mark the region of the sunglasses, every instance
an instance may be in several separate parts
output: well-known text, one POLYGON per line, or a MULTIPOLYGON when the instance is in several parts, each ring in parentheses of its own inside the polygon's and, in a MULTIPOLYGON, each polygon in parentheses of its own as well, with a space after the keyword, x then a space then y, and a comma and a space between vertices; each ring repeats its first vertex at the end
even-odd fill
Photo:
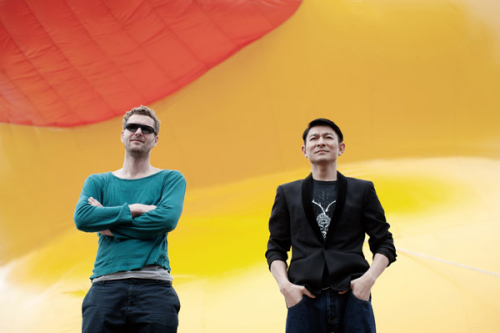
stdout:
POLYGON ((155 133, 155 129, 153 127, 146 125, 132 123, 128 123, 124 128, 130 131, 135 133, 140 127, 142 133, 145 134, 150 134, 155 133))

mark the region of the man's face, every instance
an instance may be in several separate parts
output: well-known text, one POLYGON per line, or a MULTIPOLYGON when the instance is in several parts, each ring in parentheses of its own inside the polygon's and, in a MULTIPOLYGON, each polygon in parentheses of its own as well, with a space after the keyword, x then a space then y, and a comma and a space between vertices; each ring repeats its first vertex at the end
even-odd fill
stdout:
POLYGON ((345 144, 338 141, 338 136, 333 129, 328 126, 321 126, 312 127, 307 135, 305 144, 302 148, 303 154, 309 159, 312 164, 326 164, 336 162, 337 157, 341 155, 345 149, 345 144))
MULTIPOLYGON (((139 128, 134 132, 124 128, 121 134, 121 140, 124 144, 126 151, 131 153, 140 154, 149 153, 152 148, 157 145, 158 137, 155 133, 146 134, 141 130, 143 129, 139 128)), ((131 124, 146 125, 154 128, 155 122, 150 116, 134 114, 128 119, 127 124, 131 124)))

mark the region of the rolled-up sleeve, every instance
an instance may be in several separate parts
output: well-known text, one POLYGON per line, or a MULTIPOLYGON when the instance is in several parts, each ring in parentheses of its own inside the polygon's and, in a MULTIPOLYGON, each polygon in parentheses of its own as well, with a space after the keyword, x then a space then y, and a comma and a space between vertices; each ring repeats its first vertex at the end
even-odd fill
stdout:
POLYGON ((384 211, 375 190, 373 183, 369 182, 368 186, 366 187, 364 199, 363 224, 366 232, 369 236, 369 241, 368 241, 370 249, 373 254, 379 253, 387 257, 389 261, 389 265, 395 261, 397 256, 392 233, 389 230, 390 226, 386 219, 384 211))
POLYGON ((282 187, 278 187, 269 222, 269 229, 270 235, 267 246, 267 250, 265 254, 269 267, 270 267, 273 261, 278 260, 286 262, 288 258, 288 252, 290 249, 291 244, 290 225, 290 217, 282 187))

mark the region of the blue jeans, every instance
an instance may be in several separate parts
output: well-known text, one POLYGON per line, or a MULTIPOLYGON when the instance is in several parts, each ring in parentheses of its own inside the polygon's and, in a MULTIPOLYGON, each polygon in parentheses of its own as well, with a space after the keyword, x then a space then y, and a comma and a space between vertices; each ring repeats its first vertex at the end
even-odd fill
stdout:
POLYGON ((286 333, 372 333, 376 332, 375 321, 371 301, 366 301, 356 298, 351 291, 341 295, 336 291, 329 289, 324 291, 314 299, 308 297, 304 295, 302 301, 288 309, 286 328, 286 333))
POLYGON ((169 281, 162 281, 142 279, 122 279, 124 280, 106 281, 93 283, 82 304, 82 333, 119 332, 162 332, 173 333, 177 332, 178 322, 178 313, 180 309, 180 304, 177 294, 169 281))

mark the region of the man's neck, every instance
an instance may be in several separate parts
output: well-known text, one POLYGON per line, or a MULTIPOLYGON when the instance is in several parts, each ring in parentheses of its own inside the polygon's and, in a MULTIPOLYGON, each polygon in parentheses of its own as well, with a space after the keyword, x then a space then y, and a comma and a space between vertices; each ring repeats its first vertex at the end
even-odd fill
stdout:
POLYGON ((333 165, 331 164, 327 165, 311 165, 311 170, 313 179, 321 181, 336 181, 337 179, 337 171, 336 164, 333 165))
POLYGON ((160 170, 150 165, 149 155, 141 158, 134 157, 125 155, 124 163, 122 168, 112 173, 117 177, 127 179, 134 179, 141 178, 149 176, 158 172, 160 170))

